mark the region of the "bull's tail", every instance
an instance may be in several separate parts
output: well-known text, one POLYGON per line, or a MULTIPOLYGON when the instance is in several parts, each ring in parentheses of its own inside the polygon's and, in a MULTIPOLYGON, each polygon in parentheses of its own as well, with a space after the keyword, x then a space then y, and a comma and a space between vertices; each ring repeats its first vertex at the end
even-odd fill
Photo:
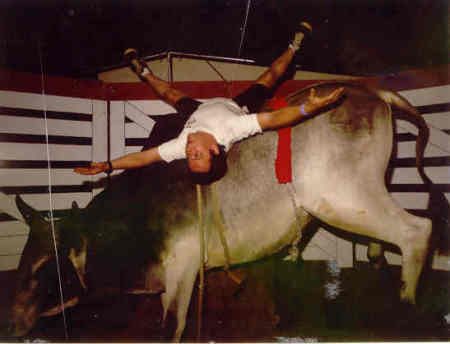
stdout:
POLYGON ((442 191, 432 181, 425 173, 423 162, 425 149, 430 135, 428 126, 420 113, 403 97, 398 94, 384 90, 374 90, 379 97, 401 111, 395 112, 395 117, 415 124, 419 130, 416 141, 416 164, 419 174, 426 185, 428 185, 429 199, 427 210, 433 221, 433 226, 437 231, 439 251, 442 253, 448 253, 450 250, 448 236, 450 233, 449 223, 450 205, 442 191))
POLYGON ((424 170, 423 161, 425 149, 429 139, 429 129, 425 121, 422 116, 405 98, 398 94, 385 90, 375 90, 378 96, 388 103, 401 111, 395 112, 395 117, 401 119, 411 122, 416 125, 419 131, 416 140, 416 166, 421 177, 425 184, 431 185, 433 184, 429 177, 426 174, 424 170))

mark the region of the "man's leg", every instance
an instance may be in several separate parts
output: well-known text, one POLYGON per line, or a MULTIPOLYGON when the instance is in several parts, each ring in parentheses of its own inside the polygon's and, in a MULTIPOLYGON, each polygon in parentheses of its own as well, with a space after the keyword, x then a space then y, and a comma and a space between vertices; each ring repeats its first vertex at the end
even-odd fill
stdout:
MULTIPOLYGON (((144 82, 151 86, 156 93, 165 101, 176 109, 177 113, 159 116, 149 116, 156 122, 142 150, 146 150, 157 146, 178 136, 184 127, 186 122, 199 105, 201 103, 190 98, 184 93, 173 88, 169 83, 154 76, 146 63, 137 57, 137 53, 135 49, 127 49, 124 53, 124 55, 134 73, 144 82)), ((138 188, 141 183, 149 179, 150 175, 156 176, 160 179, 168 175, 166 163, 160 162, 134 170, 127 170, 126 172, 134 182, 135 188, 130 189, 132 193, 138 188)))
POLYGON ((312 28, 310 24, 303 22, 301 22, 292 42, 290 43, 288 48, 271 65, 255 82, 249 89, 234 98, 234 100, 240 107, 246 107, 250 113, 254 113, 259 112, 264 102, 272 96, 271 90, 285 73, 292 61, 296 53, 300 48, 305 34, 309 34, 312 32, 312 28))
POLYGON ((124 56, 134 73, 143 81, 150 85, 157 94, 165 101, 169 104, 173 106, 180 100, 187 97, 187 95, 180 91, 172 87, 171 84, 153 75, 150 69, 145 62, 139 59, 137 55, 137 51, 134 49, 128 49, 124 51, 124 56))
POLYGON ((305 22, 301 22, 296 32, 293 41, 289 45, 288 49, 271 64, 270 68, 261 75, 255 82, 255 83, 264 85, 268 88, 273 88, 281 76, 285 73, 288 67, 292 61, 296 53, 300 48, 303 40, 305 36, 305 34, 312 33, 312 28, 310 24, 305 22))

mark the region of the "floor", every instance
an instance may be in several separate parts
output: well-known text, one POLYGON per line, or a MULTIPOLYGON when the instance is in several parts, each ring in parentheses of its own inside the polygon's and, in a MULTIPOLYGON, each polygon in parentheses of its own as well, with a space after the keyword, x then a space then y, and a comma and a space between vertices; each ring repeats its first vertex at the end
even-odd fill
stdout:
MULTIPOLYGON (((392 266, 385 271, 375 271, 365 263, 359 263, 354 269, 340 269, 331 262, 319 262, 305 261, 297 263, 284 262, 275 257, 240 267, 233 271, 246 281, 239 286, 225 275, 224 271, 212 271, 207 274, 204 298, 201 334, 197 341, 198 321, 198 288, 195 288, 183 341, 222 342, 281 342, 412 341, 448 341, 450 337, 449 319, 450 315, 450 276, 449 272, 433 271, 428 274, 419 291, 418 307, 413 311, 397 301, 400 269, 392 266)), ((165 329, 160 327, 161 305, 158 296, 119 295, 100 291, 92 294, 76 307, 66 311, 64 319, 61 315, 40 320, 37 325, 24 340, 30 342, 63 341, 78 342, 168 342, 174 326, 174 320, 170 318, 165 329)), ((0 273, 1 292, 0 299, 0 324, 5 324, 8 317, 8 306, 13 293, 14 271, 0 273)))

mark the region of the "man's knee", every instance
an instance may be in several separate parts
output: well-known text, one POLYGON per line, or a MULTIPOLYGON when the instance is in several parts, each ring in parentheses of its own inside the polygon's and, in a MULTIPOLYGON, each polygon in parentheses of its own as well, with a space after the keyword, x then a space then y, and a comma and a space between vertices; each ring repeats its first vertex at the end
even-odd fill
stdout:
POLYGON ((170 87, 169 87, 163 91, 161 95, 164 99, 172 105, 174 105, 183 98, 184 98, 188 97, 182 92, 174 88, 170 87))

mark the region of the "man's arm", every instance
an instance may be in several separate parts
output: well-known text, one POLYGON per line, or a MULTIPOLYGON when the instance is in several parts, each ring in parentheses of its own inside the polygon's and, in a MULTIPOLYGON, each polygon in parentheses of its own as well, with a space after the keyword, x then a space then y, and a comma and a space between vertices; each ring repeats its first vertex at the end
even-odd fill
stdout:
POLYGON ((258 122, 262 130, 273 130, 293 125, 294 124, 303 117, 312 115, 322 108, 336 102, 343 94, 344 88, 340 88, 335 90, 328 95, 323 97, 317 97, 315 94, 315 88, 310 89, 310 94, 307 101, 299 106, 291 106, 272 112, 258 113, 257 118, 258 122))
MULTIPOLYGON (((157 162, 162 160, 157 147, 150 148, 152 149, 139 152, 133 153, 128 154, 111 161, 111 165, 112 169, 129 169, 141 167, 152 163, 157 162)), ((90 167, 86 167, 76 168, 74 171, 79 174, 88 175, 94 175, 99 173, 108 171, 110 168, 108 162, 92 162, 90 167)))

